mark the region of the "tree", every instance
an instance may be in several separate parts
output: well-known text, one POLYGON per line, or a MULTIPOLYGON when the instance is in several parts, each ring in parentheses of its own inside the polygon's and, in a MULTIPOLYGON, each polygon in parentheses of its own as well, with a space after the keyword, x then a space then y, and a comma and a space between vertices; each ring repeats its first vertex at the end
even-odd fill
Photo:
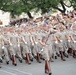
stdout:
POLYGON ((37 9, 41 9, 42 10, 42 14, 46 12, 47 12, 53 8, 54 9, 56 9, 63 13, 65 13, 66 9, 66 5, 67 7, 72 7, 67 5, 66 4, 65 1, 70 1, 68 0, 33 0, 32 3, 34 3, 35 7, 37 7, 37 9), (63 8, 60 8, 61 7, 63 8))
POLYGON ((33 9, 36 9, 36 12, 40 10, 42 10, 42 14, 43 14, 51 10, 52 9, 56 9, 63 13, 65 13, 66 9, 66 7, 71 7, 72 5, 75 10, 76 8, 76 0, 0 0, 0 9, 6 12, 6 11, 11 12, 11 14, 14 18, 15 15, 19 15, 23 12, 28 13, 26 14, 30 17, 28 18, 33 18, 31 15, 30 11, 33 9), (69 1, 70 2, 67 6, 66 2, 69 1), (60 8, 61 7, 63 8, 60 8))
POLYGON ((29 12, 32 8, 33 10, 33 5, 29 2, 26 0, 1 0, 0 3, 0 9, 6 12, 10 12, 13 18, 14 17, 16 16, 14 15, 19 15, 23 12, 27 13, 30 18, 32 18, 31 13, 29 12))
POLYGON ((71 7, 72 5, 75 11, 76 9, 76 0, 69 0, 71 4, 71 7))

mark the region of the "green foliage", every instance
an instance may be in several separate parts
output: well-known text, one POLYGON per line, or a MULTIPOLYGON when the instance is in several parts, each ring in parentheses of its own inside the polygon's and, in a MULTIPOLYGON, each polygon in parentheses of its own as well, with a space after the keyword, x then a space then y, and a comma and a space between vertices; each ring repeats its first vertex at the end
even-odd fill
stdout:
MULTIPOLYGON (((6 12, 11 12, 11 14, 14 18, 15 15, 19 15, 23 12, 27 12, 26 13, 33 9, 34 8, 33 5, 34 4, 32 4, 26 0, 16 0, 16 3, 15 0, 2 0, 0 3, 0 9, 6 12)), ((30 1, 31 0, 29 0, 29 1, 30 1)))
POLYGON ((6 12, 8 11, 9 13, 10 11, 12 16, 17 15, 19 15, 23 12, 27 13, 31 11, 33 9, 37 9, 34 11, 38 12, 36 11, 42 10, 42 14, 43 14, 50 11, 52 8, 55 9, 56 9, 64 13, 65 13, 66 9, 66 7, 64 7, 69 5, 66 5, 65 1, 70 1, 71 5, 71 7, 72 5, 75 10, 76 8, 76 0, 0 0, 0 9, 6 12), (60 5, 63 9, 59 8, 60 5))
POLYGON ((73 5, 73 7, 76 11, 76 0, 69 0, 71 4, 72 7, 73 5))

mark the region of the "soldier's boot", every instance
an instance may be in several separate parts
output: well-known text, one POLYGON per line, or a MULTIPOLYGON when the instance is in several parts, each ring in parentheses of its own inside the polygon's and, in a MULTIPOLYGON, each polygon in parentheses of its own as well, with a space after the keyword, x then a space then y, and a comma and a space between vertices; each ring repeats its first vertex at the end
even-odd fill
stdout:
POLYGON ((76 58, 76 50, 73 50, 73 57, 76 58))
POLYGON ((30 61, 33 62, 33 58, 34 58, 32 53, 29 54, 30 58, 30 61))
POLYGON ((56 53, 57 56, 60 57, 60 53, 56 53))
POLYGON ((45 61, 45 73, 49 74, 48 73, 47 64, 47 61, 45 61))
POLYGON ((68 58, 69 58, 69 57, 68 53, 64 52, 63 51, 64 56, 68 58))
POLYGON ((33 62, 33 58, 29 59, 32 61, 30 62, 33 62))
POLYGON ((50 75, 52 74, 51 71, 49 60, 48 62, 46 59, 45 64, 45 73, 49 74, 50 75))
POLYGON ((9 55, 10 60, 12 61, 12 57, 13 56, 9 55))
POLYGON ((0 63, 3 63, 3 61, 1 57, 0 59, 0 63))
POLYGON ((22 59, 19 57, 18 59, 20 63, 22 63, 22 59))
POLYGON ((45 60, 43 56, 41 55, 40 54, 40 59, 45 60))
POLYGON ((64 61, 66 61, 63 54, 63 51, 60 51, 61 59, 64 61))
POLYGON ((2 68, 1 64, 0 63, 0 68, 2 68))
POLYGON ((12 57, 12 64, 16 66, 17 66, 16 59, 16 58, 13 54, 12 57))
POLYGON ((69 53, 72 57, 73 54, 73 52, 72 48, 69 48, 68 51, 68 55, 69 53))
POLYGON ((29 53, 26 53, 26 63, 31 64, 30 59, 29 53))
POLYGON ((9 61, 6 61, 7 66, 9 63, 9 61))
POLYGON ((39 52, 38 54, 37 52, 37 62, 41 63, 40 56, 39 52))
POLYGON ((9 59, 8 55, 5 55, 6 62, 7 66, 9 63, 9 59))
POLYGON ((2 59, 4 59, 5 55, 2 55, 2 59))
POLYGON ((57 59, 57 56, 55 56, 55 59, 57 59))
POLYGON ((50 61, 53 62, 54 62, 53 57, 50 57, 50 61))

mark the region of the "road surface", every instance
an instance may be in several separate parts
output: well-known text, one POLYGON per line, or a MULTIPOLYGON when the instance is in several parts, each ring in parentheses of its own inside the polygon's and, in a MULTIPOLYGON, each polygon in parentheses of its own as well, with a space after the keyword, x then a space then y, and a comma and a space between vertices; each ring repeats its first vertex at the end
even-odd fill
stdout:
MULTIPOLYGON (((44 62, 42 59, 42 63, 37 63, 37 62, 34 58, 34 60, 31 65, 26 64, 24 60, 23 59, 23 63, 20 63, 18 60, 17 63, 18 63, 17 66, 13 66, 11 62, 10 63, 9 65, 6 65, 5 61, 3 61, 2 68, 0 70, 0 75, 48 75, 44 73, 44 62)), ((50 64, 52 71, 52 75, 76 75, 76 59, 71 56, 68 58, 66 58, 66 61, 63 61, 59 58, 54 60, 54 62, 50 62, 50 64)))

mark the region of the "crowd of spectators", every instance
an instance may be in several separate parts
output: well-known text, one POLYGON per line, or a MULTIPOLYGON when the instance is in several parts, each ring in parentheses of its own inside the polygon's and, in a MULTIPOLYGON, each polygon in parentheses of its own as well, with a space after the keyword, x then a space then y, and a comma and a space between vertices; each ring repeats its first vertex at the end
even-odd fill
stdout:
POLYGON ((75 10, 73 11, 68 11, 67 14, 59 13, 57 15, 53 16, 52 14, 50 15, 46 15, 35 19, 31 19, 23 18, 18 20, 10 21, 9 25, 12 26, 23 27, 28 28, 32 28, 38 26, 38 27, 41 26, 48 26, 56 28, 54 27, 61 23, 66 27, 68 28, 72 26, 70 25, 74 24, 72 23, 75 22, 76 18, 76 11, 75 10))

